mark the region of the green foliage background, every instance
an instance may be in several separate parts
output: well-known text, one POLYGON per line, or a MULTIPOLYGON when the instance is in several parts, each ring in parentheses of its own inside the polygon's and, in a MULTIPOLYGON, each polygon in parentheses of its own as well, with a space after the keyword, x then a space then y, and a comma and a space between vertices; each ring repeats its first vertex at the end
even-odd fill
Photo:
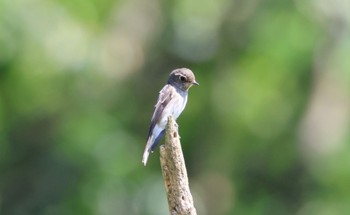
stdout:
POLYGON ((191 89, 186 110, 178 120, 194 200, 199 214, 276 214, 321 215, 350 214, 350 151, 349 138, 350 100, 349 90, 350 72, 350 4, 346 1, 315 0, 217 1, 201 0, 181 1, 63 0, 0 0, 0 215, 57 215, 168 214, 168 209, 159 164, 158 151, 151 155, 148 167, 142 167, 141 158, 151 115, 159 91, 173 68, 187 67, 192 69, 201 85, 191 89))

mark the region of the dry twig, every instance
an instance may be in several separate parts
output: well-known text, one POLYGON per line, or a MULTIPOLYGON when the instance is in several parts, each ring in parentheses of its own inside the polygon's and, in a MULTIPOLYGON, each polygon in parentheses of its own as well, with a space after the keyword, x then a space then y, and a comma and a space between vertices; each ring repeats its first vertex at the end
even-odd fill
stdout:
POLYGON ((196 210, 194 206, 192 196, 190 192, 186 168, 178 133, 177 125, 173 118, 169 116, 166 130, 165 145, 160 146, 160 158, 163 177, 167 194, 169 209, 171 215, 197 215, 196 210))

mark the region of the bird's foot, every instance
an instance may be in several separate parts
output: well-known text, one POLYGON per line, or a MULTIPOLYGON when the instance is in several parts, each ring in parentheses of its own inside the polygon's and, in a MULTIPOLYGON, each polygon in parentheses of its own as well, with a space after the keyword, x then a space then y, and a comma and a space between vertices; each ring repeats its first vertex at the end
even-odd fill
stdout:
POLYGON ((175 120, 174 124, 176 128, 176 130, 178 134, 179 140, 181 138, 178 131, 179 131, 179 126, 175 120))

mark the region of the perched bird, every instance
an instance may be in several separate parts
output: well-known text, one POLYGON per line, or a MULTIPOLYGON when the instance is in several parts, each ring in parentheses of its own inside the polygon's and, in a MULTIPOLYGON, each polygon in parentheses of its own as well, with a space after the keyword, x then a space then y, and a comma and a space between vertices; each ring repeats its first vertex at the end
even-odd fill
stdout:
POLYGON ((150 153, 154 151, 157 145, 165 133, 165 130, 169 116, 171 116, 176 120, 185 108, 187 102, 188 90, 192 85, 199 85, 196 81, 193 73, 190 69, 184 68, 180 68, 172 71, 169 76, 167 84, 163 87, 159 94, 159 95, 151 121, 150 127, 149 127, 147 143, 143 154, 142 163, 146 166, 147 161, 150 153))

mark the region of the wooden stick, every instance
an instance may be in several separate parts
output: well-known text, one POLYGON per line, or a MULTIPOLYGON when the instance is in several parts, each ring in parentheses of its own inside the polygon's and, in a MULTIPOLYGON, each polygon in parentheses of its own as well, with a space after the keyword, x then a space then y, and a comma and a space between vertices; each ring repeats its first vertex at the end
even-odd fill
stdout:
POLYGON ((167 127, 166 131, 165 144, 160 147, 160 160, 162 172, 166 190, 169 208, 170 215, 197 215, 196 210, 193 203, 193 199, 189 187, 187 172, 178 133, 177 125, 171 116, 168 119, 167 127))

